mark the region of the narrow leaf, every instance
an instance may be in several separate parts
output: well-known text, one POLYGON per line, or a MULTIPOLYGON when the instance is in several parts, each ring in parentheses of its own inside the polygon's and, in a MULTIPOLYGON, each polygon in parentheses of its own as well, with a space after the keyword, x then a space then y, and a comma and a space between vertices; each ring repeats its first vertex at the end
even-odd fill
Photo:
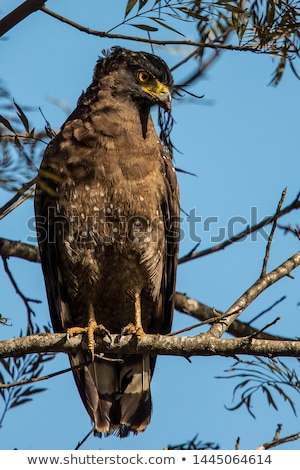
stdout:
POLYGON ((20 150, 22 147, 22 145, 17 135, 15 135, 14 140, 14 142, 17 148, 18 147, 20 150))
POLYGON ((145 6, 148 1, 149 0, 139 0, 139 4, 138 11, 139 11, 145 6))
POLYGON ((275 402, 274 401, 272 395, 268 389, 264 386, 262 386, 262 390, 267 396, 268 404, 274 408, 274 409, 278 410, 278 409, 275 402))
POLYGON ((125 18, 126 18, 133 8, 137 2, 139 0, 128 0, 125 10, 125 18))
POLYGON ((201 15, 198 13, 193 11, 188 8, 184 7, 179 7, 178 10, 182 11, 182 13, 186 14, 186 15, 194 18, 199 20, 200 21, 210 21, 210 19, 206 16, 201 15))
POLYGON ((158 28, 153 27, 148 25, 142 24, 130 24, 130 25, 143 30, 152 32, 157 31, 158 31, 158 28))
POLYGON ((17 108, 18 114, 18 115, 20 119, 23 124, 26 131, 28 133, 30 132, 29 123, 27 118, 21 107, 14 101, 13 101, 16 108, 17 108))
POLYGON ((45 391, 46 390, 48 389, 44 388, 37 388, 29 387, 24 391, 22 392, 22 396, 28 396, 45 391))
POLYGON ((1 123, 8 129, 15 134, 15 132, 9 121, 7 119, 0 115, 0 123, 1 123))
POLYGON ((243 13, 246 11, 242 8, 237 6, 231 5, 230 6, 230 2, 233 0, 220 0, 216 2, 218 3, 217 4, 233 12, 239 13, 243 13))
POLYGON ((32 401, 32 399, 30 398, 25 398, 23 399, 18 400, 20 399, 18 399, 13 402, 9 407, 10 409, 15 407, 21 405, 30 401, 32 401))
POLYGON ((150 17, 153 21, 157 22, 157 23, 165 28, 174 32, 184 37, 186 36, 179 31, 173 28, 167 24, 163 22, 164 21, 158 19, 154 17, 150 17))

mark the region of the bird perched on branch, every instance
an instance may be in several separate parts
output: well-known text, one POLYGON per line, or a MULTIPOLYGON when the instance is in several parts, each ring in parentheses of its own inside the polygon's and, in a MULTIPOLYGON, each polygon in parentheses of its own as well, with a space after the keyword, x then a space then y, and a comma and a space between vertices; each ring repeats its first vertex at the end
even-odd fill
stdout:
POLYGON ((99 59, 96 65, 92 83, 79 99, 77 106, 45 151, 37 180, 35 203, 37 232, 50 311, 54 332, 87 333, 89 353, 78 352, 70 356, 71 366, 77 366, 73 372, 82 400, 94 424, 95 432, 107 434, 115 433, 122 437, 144 431, 150 421, 151 411, 150 383, 156 360, 151 354, 122 356, 100 355, 94 354, 94 334, 135 334, 138 340, 145 333, 165 334, 170 331, 174 305, 176 271, 179 239, 179 193, 176 176, 171 157, 157 135, 150 113, 151 106, 158 105, 169 113, 173 81, 166 63, 155 55, 113 47, 109 55, 99 59))

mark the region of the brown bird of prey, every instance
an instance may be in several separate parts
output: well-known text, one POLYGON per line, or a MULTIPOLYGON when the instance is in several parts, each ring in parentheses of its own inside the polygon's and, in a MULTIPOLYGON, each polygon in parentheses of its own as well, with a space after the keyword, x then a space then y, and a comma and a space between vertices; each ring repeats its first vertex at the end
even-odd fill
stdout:
POLYGON ((35 202, 37 232, 52 324, 55 332, 66 332, 70 335, 83 332, 87 334, 89 353, 79 351, 70 355, 71 366, 84 365, 73 370, 76 383, 84 405, 94 424, 95 433, 107 435, 113 433, 123 437, 144 431, 150 421, 151 411, 150 383, 156 359, 153 355, 98 355, 94 353, 94 334, 135 334, 138 341, 143 334, 165 334, 170 331, 174 306, 175 284, 179 236, 179 193, 175 171, 171 157, 157 135, 150 113, 151 106, 157 105, 169 112, 173 85, 171 73, 165 62, 156 56, 145 52, 136 52, 114 47, 109 54, 97 61, 91 84, 79 99, 77 106, 45 151, 37 182, 35 202))

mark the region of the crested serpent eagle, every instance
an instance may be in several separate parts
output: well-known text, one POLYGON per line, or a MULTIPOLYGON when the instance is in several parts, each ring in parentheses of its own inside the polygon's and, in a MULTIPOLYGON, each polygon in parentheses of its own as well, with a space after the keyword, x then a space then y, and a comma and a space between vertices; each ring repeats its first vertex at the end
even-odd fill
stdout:
POLYGON ((113 48, 110 53, 98 60, 91 84, 79 99, 77 106, 45 151, 37 180, 35 200, 36 223, 43 271, 52 323, 55 332, 67 332, 71 335, 86 331, 89 353, 79 352, 69 355, 74 376, 83 403, 94 424, 95 433, 108 435, 114 433, 122 437, 144 431, 150 421, 151 411, 150 383, 156 358, 150 354, 119 356, 94 354, 94 334, 136 334, 137 341, 145 333, 167 334, 170 330, 174 306, 175 285, 179 238, 179 192, 172 158, 158 137, 150 113, 151 106, 157 105, 169 112, 172 92, 174 88, 171 73, 165 62, 156 56, 145 52, 135 52, 121 48, 113 48))

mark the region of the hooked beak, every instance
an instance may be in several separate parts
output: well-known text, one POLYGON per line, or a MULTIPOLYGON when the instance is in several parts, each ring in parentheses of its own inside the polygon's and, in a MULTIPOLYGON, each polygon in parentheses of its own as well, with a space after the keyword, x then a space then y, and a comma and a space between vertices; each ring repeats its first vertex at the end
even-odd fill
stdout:
POLYGON ((172 97, 170 92, 168 88, 166 86, 166 91, 160 93, 158 97, 158 104, 169 113, 170 113, 171 109, 171 103, 172 97))
POLYGON ((168 86, 164 84, 163 84, 156 79, 153 79, 152 83, 144 86, 143 90, 151 96, 156 102, 156 103, 168 112, 172 111, 171 110, 171 102, 172 98, 170 90, 168 86))

